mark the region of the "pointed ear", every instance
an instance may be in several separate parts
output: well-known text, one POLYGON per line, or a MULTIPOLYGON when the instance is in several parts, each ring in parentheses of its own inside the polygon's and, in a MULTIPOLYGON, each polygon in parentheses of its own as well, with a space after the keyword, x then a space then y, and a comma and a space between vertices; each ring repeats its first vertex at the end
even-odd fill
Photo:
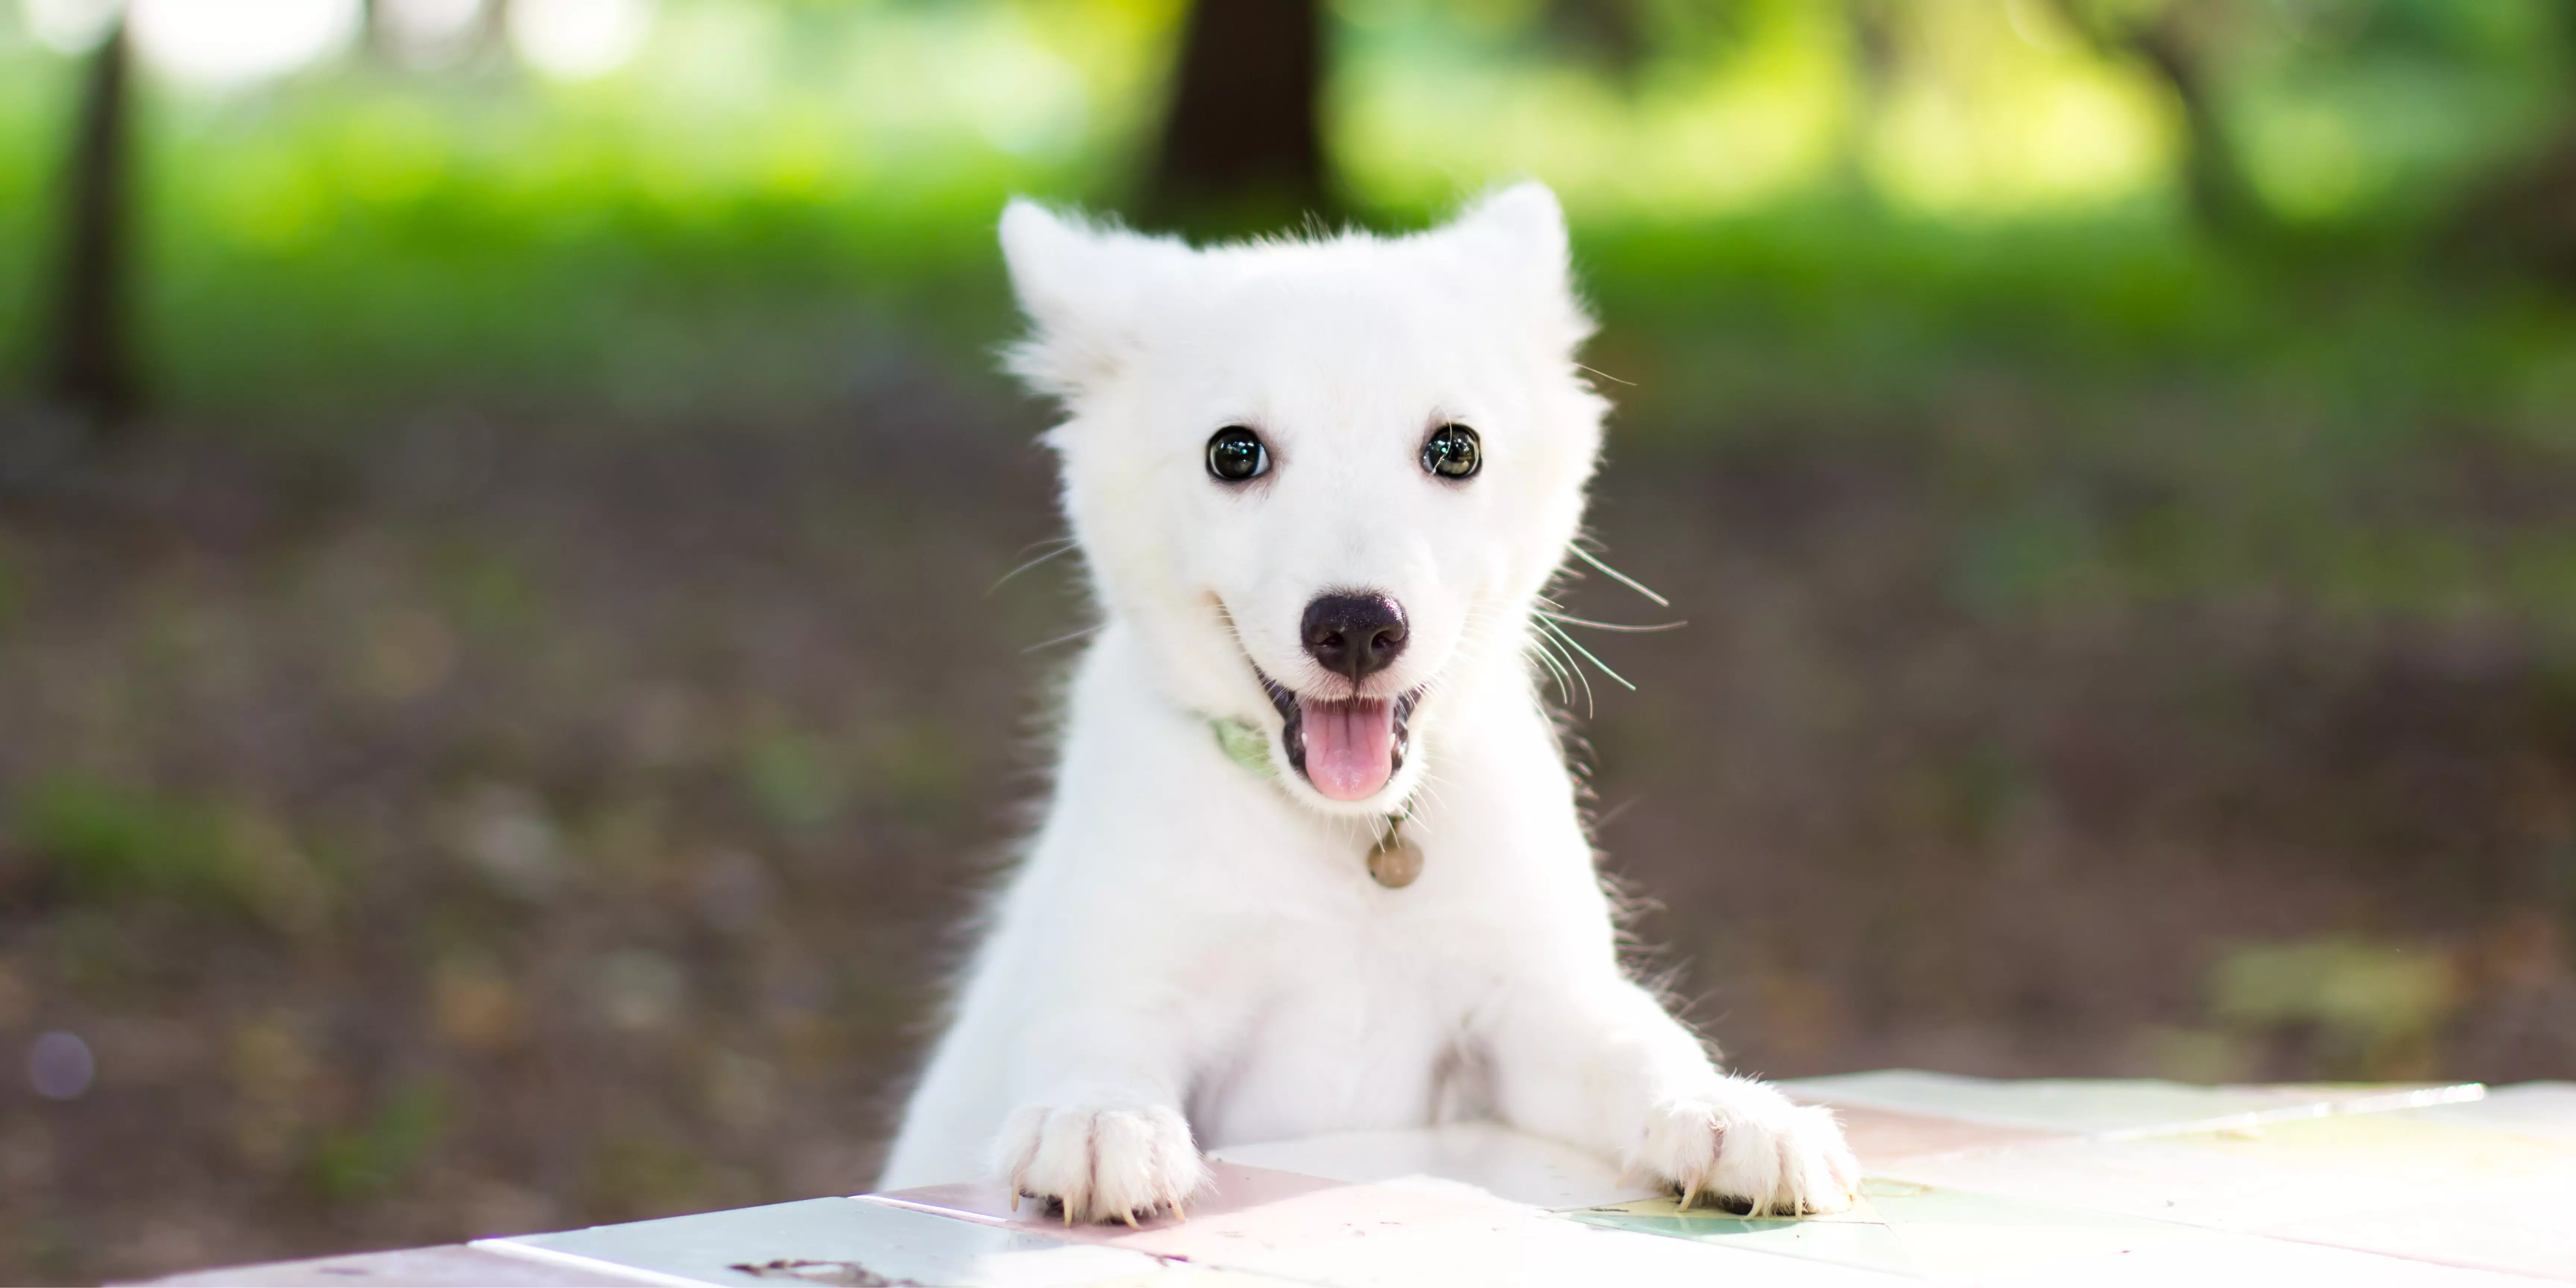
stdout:
POLYGON ((1507 302, 1538 326, 1547 343, 1571 349, 1591 334, 1594 325, 1572 287, 1567 229, 1561 207, 1551 190, 1535 180, 1526 180, 1487 193, 1470 204, 1449 224, 1432 235, 1449 243, 1472 275, 1504 292, 1507 302))
POLYGON ((1191 252, 1178 242, 1091 223, 1078 216, 1055 213, 1026 199, 1013 199, 1005 209, 1000 224, 1000 241, 1017 299, 1033 326, 1032 335, 1009 351, 1008 367, 1040 392, 1066 397, 1113 374, 1139 342, 1139 330, 1151 295, 1184 267, 1191 252))

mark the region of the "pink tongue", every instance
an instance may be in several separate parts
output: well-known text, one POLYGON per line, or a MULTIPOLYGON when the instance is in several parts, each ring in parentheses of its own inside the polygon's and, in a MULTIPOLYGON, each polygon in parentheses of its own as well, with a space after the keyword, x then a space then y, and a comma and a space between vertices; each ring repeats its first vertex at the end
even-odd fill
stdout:
POLYGON ((1323 701, 1300 699, 1305 748, 1305 767, 1310 782, 1327 797, 1344 802, 1366 799, 1383 788, 1393 773, 1394 738, 1392 702, 1382 699, 1323 701))

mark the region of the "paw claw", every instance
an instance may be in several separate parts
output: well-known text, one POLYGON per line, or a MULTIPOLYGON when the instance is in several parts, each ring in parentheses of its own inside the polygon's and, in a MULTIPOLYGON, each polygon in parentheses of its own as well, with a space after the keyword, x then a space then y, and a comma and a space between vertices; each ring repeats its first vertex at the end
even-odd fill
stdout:
POLYGON ((1652 1110, 1644 1136, 1628 1163, 1679 1191, 1685 1212, 1705 1193, 1721 1206, 1758 1219, 1845 1211, 1856 1200, 1859 1171, 1829 1110, 1794 1105, 1767 1085, 1728 1077, 1704 1092, 1667 1101, 1652 1110))
POLYGON ((1168 1106, 1125 1104, 1071 1108, 1027 1107, 1012 1115, 996 1144, 995 1157, 1003 1162, 1015 1195, 1038 1200, 1041 1212, 1053 1205, 1066 1227, 1081 1222, 1121 1222, 1140 1229, 1139 1218, 1178 1204, 1205 1181, 1205 1168, 1180 1112, 1168 1106))

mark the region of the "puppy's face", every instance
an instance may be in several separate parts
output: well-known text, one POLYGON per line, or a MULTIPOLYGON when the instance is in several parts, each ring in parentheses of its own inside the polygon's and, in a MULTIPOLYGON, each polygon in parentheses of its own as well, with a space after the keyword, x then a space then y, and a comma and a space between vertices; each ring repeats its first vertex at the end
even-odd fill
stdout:
POLYGON ((1207 250, 1074 224, 1023 202, 1006 212, 1002 235, 1019 295, 1038 327, 1014 363, 1036 386, 1064 397, 1072 416, 1048 440, 1062 453, 1067 509, 1105 607, 1132 628, 1177 703, 1208 718, 1245 720, 1267 730, 1290 791, 1333 813, 1382 813, 1397 807, 1418 781, 1425 743, 1439 737, 1443 690, 1502 666, 1517 683, 1533 600, 1572 540, 1599 441, 1602 403, 1577 379, 1572 352, 1590 327, 1567 287, 1562 219, 1545 189, 1527 184, 1490 198, 1448 227, 1410 238, 1237 245, 1207 250))

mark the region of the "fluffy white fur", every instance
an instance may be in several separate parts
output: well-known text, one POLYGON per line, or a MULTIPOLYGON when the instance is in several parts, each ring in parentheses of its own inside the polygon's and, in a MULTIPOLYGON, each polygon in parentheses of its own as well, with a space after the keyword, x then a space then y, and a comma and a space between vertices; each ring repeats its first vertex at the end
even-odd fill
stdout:
POLYGON ((1053 798, 1031 852, 1003 892, 881 1180, 889 1189, 996 1174, 1079 1219, 1114 1220, 1182 1203, 1204 1178, 1200 1147, 1485 1115, 1595 1149, 1675 1188, 1776 1212, 1846 1207, 1858 1175, 1832 1116, 1716 1068, 1705 1046, 1623 971, 1570 775, 1532 673, 1531 614, 1574 539, 1606 411, 1573 362, 1592 325, 1569 282, 1563 217, 1547 189, 1528 183, 1486 197, 1448 226, 1415 236, 1259 242, 1200 250, 1012 203, 1000 238, 1032 332, 1013 368, 1069 411, 1047 440, 1062 457, 1064 504, 1106 620, 1075 675, 1053 798), (1331 801, 1288 767, 1282 721, 1253 667, 1301 694, 1352 691, 1301 651, 1300 614, 1318 593, 1358 588, 1389 594, 1408 612, 1410 644, 1362 693, 1421 692, 1405 763, 1374 798, 1331 801), (1410 888, 1381 889, 1363 863, 1382 820, 1409 801, 1427 867, 1410 888), (1250 485, 1217 482, 1204 464, 1209 435, 1228 424, 1258 428, 1274 468, 1250 485), (1463 483, 1434 479, 1419 463, 1426 435, 1446 421, 1481 433, 1483 470, 1463 483), (1255 773, 1220 750, 1215 720, 1241 720, 1268 734, 1273 773, 1255 773))

